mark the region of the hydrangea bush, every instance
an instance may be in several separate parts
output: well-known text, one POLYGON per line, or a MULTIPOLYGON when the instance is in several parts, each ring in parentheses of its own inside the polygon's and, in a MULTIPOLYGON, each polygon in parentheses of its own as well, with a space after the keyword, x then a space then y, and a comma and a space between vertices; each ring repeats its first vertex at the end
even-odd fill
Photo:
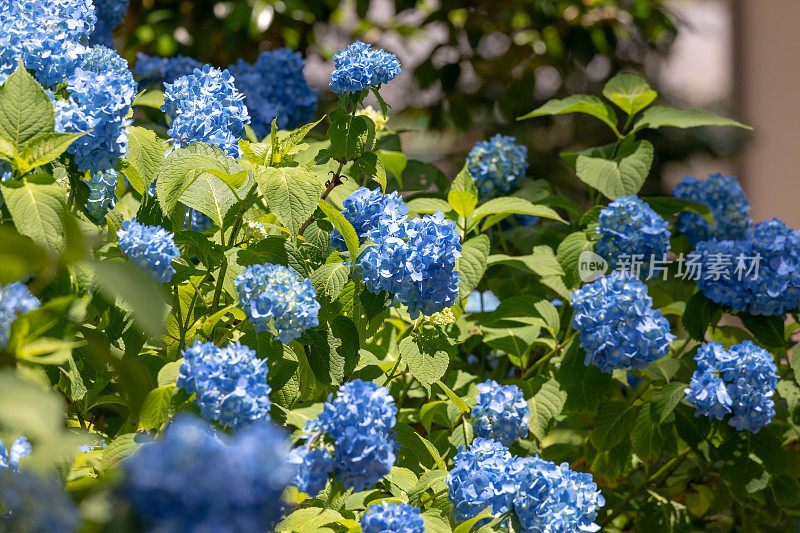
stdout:
POLYGON ((551 101, 519 119, 579 112, 608 126, 612 143, 561 154, 579 184, 569 197, 559 193, 542 170, 529 167, 526 142, 499 134, 477 143, 454 176, 402 152, 409 134, 395 131, 382 90, 402 72, 397 55, 358 41, 331 55, 330 107, 317 114, 318 93, 304 78, 300 54, 281 48, 223 69, 188 58, 139 57, 133 74, 108 37, 128 3, 63 0, 0 1, 0 210, 0 440, 0 498, 0 531, 332 531, 397 532, 792 531, 800 525, 800 348, 800 233, 778 220, 752 221, 745 193, 734 177, 686 178, 671 195, 640 197, 656 156, 647 131, 663 127, 747 126, 706 112, 652 105, 658 94, 633 73, 612 76, 601 93, 551 101))

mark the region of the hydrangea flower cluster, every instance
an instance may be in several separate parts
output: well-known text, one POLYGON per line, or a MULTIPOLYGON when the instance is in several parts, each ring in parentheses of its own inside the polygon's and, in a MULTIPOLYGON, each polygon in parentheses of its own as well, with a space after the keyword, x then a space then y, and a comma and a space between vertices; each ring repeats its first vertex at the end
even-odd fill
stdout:
POLYGON ((516 460, 506 447, 496 441, 479 437, 473 440, 469 448, 460 447, 454 459, 454 466, 447 475, 448 497, 453 504, 451 513, 456 522, 462 522, 478 516, 482 510, 490 506, 494 515, 502 514, 512 509, 514 496, 517 488, 515 480, 516 460))
POLYGON ((142 225, 135 219, 123 222, 123 228, 117 231, 118 243, 124 254, 135 264, 152 275, 158 282, 165 283, 170 280, 175 271, 171 264, 172 260, 179 257, 180 253, 174 241, 174 235, 160 226, 142 225))
POLYGON ((116 203, 116 198, 115 191, 118 180, 118 173, 114 170, 106 170, 108 171, 94 173, 88 181, 90 192, 87 202, 87 210, 92 218, 98 222, 102 222, 109 210, 113 209, 116 203))
POLYGON ((789 228, 780 220, 774 219, 755 224, 749 240, 731 241, 705 241, 697 244, 696 253, 701 255, 699 261, 704 271, 696 279, 697 287, 711 300, 731 307, 735 310, 757 315, 773 316, 800 309, 800 231, 789 228), (718 275, 713 272, 713 265, 720 265, 720 260, 727 261, 728 274, 718 275))
POLYGON ((381 50, 370 50, 370 45, 362 42, 357 41, 346 48, 335 53, 333 57, 335 69, 331 77, 330 85, 333 92, 338 94, 351 93, 357 93, 371 87, 377 87, 390 81, 401 74, 400 63, 395 55, 381 50))
POLYGON ((320 431, 327 433, 334 445, 334 465, 336 478, 348 488, 353 487, 356 492, 368 489, 389 472, 394 464, 396 443, 391 431, 396 422, 397 408, 394 401, 387 388, 358 379, 343 384, 334 400, 330 395, 322 412, 317 419, 309 422, 305 430, 309 433, 320 431))
POLYGON ((405 304, 412 319, 417 319, 420 314, 429 316, 454 305, 458 299, 459 274, 455 267, 456 260, 461 254, 461 243, 454 222, 446 220, 441 212, 410 220, 398 210, 390 210, 379 217, 378 224, 366 231, 366 237, 376 245, 367 248, 358 259, 361 275, 367 289, 374 293, 385 291, 394 294, 395 301, 405 304))
POLYGON ((272 329, 277 339, 284 343, 288 343, 298 338, 308 329, 319 325, 318 316, 320 305, 316 300, 316 292, 309 278, 303 280, 291 269, 282 265, 265 264, 250 266, 235 279, 236 289, 239 295, 239 303, 254 326, 256 332, 272 329))
POLYGON ((228 68, 235 78, 237 88, 245 94, 245 103, 252 116, 252 126, 258 137, 267 137, 272 120, 277 119, 278 129, 290 129, 310 121, 317 107, 318 95, 308 85, 303 73, 304 61, 302 55, 287 48, 262 52, 253 65, 240 60, 228 68))
POLYGON ((629 262, 634 256, 647 265, 652 256, 661 260, 670 250, 670 234, 667 221, 658 215, 650 206, 634 195, 618 197, 600 212, 597 230, 599 237, 596 247, 597 253, 607 260, 612 268, 616 268, 626 256, 629 262))
POLYGON ((528 435, 529 427, 528 418, 529 408, 520 389, 515 385, 502 386, 492 379, 477 385, 478 391, 476 403, 471 412, 476 434, 481 437, 498 441, 507 447, 511 446, 517 438, 524 438, 528 435))
POLYGON ((60 133, 71 132, 88 132, 69 146, 67 152, 73 154, 80 170, 105 171, 115 167, 117 159, 127 153, 127 128, 133 121, 128 115, 138 87, 127 67, 127 63, 113 50, 98 46, 81 54, 81 62, 67 80, 68 100, 55 100, 56 121, 55 130, 60 133))
POLYGON ((425 533, 424 521, 420 515, 419 508, 403 503, 392 503, 371 504, 360 520, 362 533, 425 533))
POLYGON ((238 142, 245 135, 245 124, 249 124, 251 120, 244 102, 244 95, 235 87, 233 76, 226 70, 220 70, 205 64, 202 69, 195 69, 192 74, 178 78, 172 83, 165 83, 165 102, 161 109, 169 116, 171 123, 168 134, 176 147, 188 145, 195 142, 205 142, 216 146, 232 157, 240 157, 238 142))
MULTIPOLYGON (((353 226, 359 238, 364 239, 371 230, 382 225, 382 220, 386 218, 388 222, 400 220, 408 214, 410 210, 397 191, 384 195, 378 190, 374 190, 364 187, 360 187, 343 201, 343 209, 342 214, 353 226)), ((346 247, 344 239, 338 229, 334 228, 331 237, 332 245, 340 251, 345 251, 346 247)))
POLYGON ((453 504, 451 513, 456 522, 462 522, 478 516, 486 507, 490 507, 494 517, 514 510, 525 532, 550 533, 573 531, 588 532, 598 531, 599 527, 594 522, 598 511, 605 502, 591 475, 570 470, 567 462, 557 466, 536 456, 531 458, 516 458, 498 441, 476 437, 468 450, 461 446, 454 459, 454 468, 447 474, 448 497, 453 504))
POLYGON ((137 76, 141 78, 141 83, 145 85, 168 83, 172 83, 177 79, 183 76, 192 75, 195 69, 203 69, 204 64, 190 57, 179 55, 168 57, 151 56, 138 51, 136 62, 133 69, 133 73, 137 76))
POLYGON ((126 475, 122 491, 145 524, 161 531, 233 531, 245 533, 269 530, 275 525, 282 511, 281 494, 294 475, 294 467, 287 462, 288 450, 285 434, 268 422, 254 424, 239 431, 232 437, 216 433, 202 420, 185 415, 174 420, 158 440, 144 445, 123 464, 126 475))
POLYGON ((26 285, 20 282, 13 282, 4 286, 0 285, 0 349, 7 348, 10 338, 11 326, 14 321, 19 315, 38 308, 40 304, 39 300, 33 296, 26 285))
POLYGON ((91 42, 111 46, 112 44, 112 31, 121 24, 127 13, 129 5, 129 0, 92 0, 96 10, 97 21, 94 32, 91 37, 91 42))
POLYGON ((9 469, 14 472, 19 472, 19 463, 22 457, 29 456, 32 450, 31 445, 27 438, 23 436, 19 436, 12 444, 8 451, 0 440, 0 470, 4 470, 9 469))
POLYGON ((699 348, 695 356, 697 367, 685 392, 687 401, 696 406, 696 416, 703 415, 721 420, 728 414, 733 414, 727 423, 740 431, 744 429, 755 433, 767 425, 775 414, 773 396, 777 383, 777 368, 770 353, 749 341, 745 341, 726 350, 717 342, 706 343, 699 348))
POLYGON ((488 199, 509 193, 525 175, 528 165, 527 158, 528 154, 527 147, 515 143, 516 138, 498 134, 487 140, 477 142, 468 155, 466 161, 468 171, 473 178, 481 198, 488 199))
POLYGON ((27 69, 34 70, 38 82, 47 87, 54 87, 67 79, 74 69, 77 58, 77 44, 87 42, 95 27, 96 21, 95 10, 91 0, 0 0, 0 83, 4 82, 10 74, 16 71, 20 58, 27 69))
POLYGON ((498 308, 500 304, 500 300, 490 289, 482 292, 476 290, 469 294, 467 301, 464 307, 464 311, 469 313, 492 312, 498 308))
POLYGON ((271 406, 269 395, 271 389, 267 382, 268 369, 266 361, 258 358, 255 351, 241 344, 237 341, 221 349, 210 342, 197 342, 183 352, 184 357, 177 380, 177 386, 184 389, 187 393, 196 395, 194 402, 200 407, 201 414, 206 418, 217 421, 231 428, 239 428, 263 420, 269 420, 269 413, 271 406))
POLYGON ((629 274, 617 270, 608 275, 582 287, 571 294, 574 310, 573 327, 580 332, 581 345, 586 354, 585 365, 593 363, 606 373, 618 369, 642 369, 652 361, 662 358, 669 352, 669 344, 675 337, 670 331, 669 323, 659 310, 652 310, 653 301, 643 283, 629 274))
POLYGON ((313 496, 323 490, 334 467, 333 458, 328 450, 322 447, 316 448, 312 448, 305 446, 301 446, 291 450, 288 460, 289 463, 295 465, 297 472, 291 484, 303 492, 313 496))
POLYGON ((536 457, 518 459, 517 472, 518 491, 514 501, 514 509, 525 531, 541 533, 572 532, 594 532, 601 529, 595 522, 598 510, 605 505, 605 501, 593 480, 592 474, 570 471, 568 463, 563 463, 559 466, 536 457))
POLYGON ((9 469, 0 469, 0 506, 9 510, 5 515, 0 515, 0 531, 71 533, 78 531, 82 523, 79 513, 73 501, 61 485, 52 479, 37 476, 29 472, 15 472, 9 469))
POLYGON ((708 206, 713 216, 714 228, 697 213, 679 212, 676 224, 678 231, 689 239, 692 245, 714 238, 721 240, 746 240, 753 223, 749 213, 750 205, 739 182, 736 177, 719 174, 712 174, 704 181, 688 175, 673 189, 673 197, 696 202, 708 206))

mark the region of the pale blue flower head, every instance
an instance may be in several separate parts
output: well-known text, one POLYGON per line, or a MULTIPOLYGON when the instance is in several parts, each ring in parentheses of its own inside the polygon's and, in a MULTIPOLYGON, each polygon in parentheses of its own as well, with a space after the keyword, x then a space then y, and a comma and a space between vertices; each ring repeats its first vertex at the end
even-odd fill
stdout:
POLYGON ((97 172, 92 175, 88 182, 90 193, 87 202, 87 210, 92 218, 98 222, 102 222, 109 210, 113 209, 116 203, 116 198, 115 191, 118 180, 118 173, 114 170, 109 170, 102 172, 97 172))
POLYGON ((508 448, 519 438, 524 438, 528 435, 529 427, 528 417, 529 413, 529 408, 520 389, 515 385, 502 386, 492 379, 478 385, 478 394, 476 398, 476 404, 472 410, 473 423, 477 436, 498 441, 508 448))
POLYGON ((41 302, 31 293, 26 285, 20 282, 13 282, 4 286, 0 285, 0 349, 7 348, 10 338, 11 326, 14 321, 21 314, 37 309, 41 302))
POLYGON ((296 487, 302 492, 314 496, 324 489, 334 466, 333 458, 328 450, 322 447, 314 448, 310 448, 306 446, 301 446, 292 450, 289 455, 288 462, 296 466, 297 472, 291 484, 296 487))
POLYGON ((338 94, 351 93, 356 93, 372 87, 377 88, 401 74, 400 63, 395 55, 381 50, 371 50, 370 45, 357 41, 346 48, 337 52, 333 57, 335 69, 331 77, 330 85, 333 92, 338 94))
POLYGON ((184 351, 184 358, 177 381, 177 386, 184 389, 188 394, 195 394, 194 402, 200 407, 201 414, 207 419, 216 421, 231 428, 238 428, 263 420, 269 420, 269 413, 271 406, 269 395, 271 389, 267 382, 268 369, 266 360, 260 359, 256 356, 256 352, 236 341, 222 349, 209 342, 196 342, 184 351))
POLYGON ((118 243, 124 254, 136 265, 152 275, 158 282, 165 283, 170 280, 175 271, 171 263, 175 258, 179 257, 180 253, 174 241, 174 235, 159 226, 143 225, 133 219, 123 222, 123 227, 117 231, 118 243))
POLYGON ((136 62, 133 68, 133 72, 140 80, 143 85, 147 86, 155 84, 160 85, 164 83, 172 83, 179 78, 185 76, 192 75, 195 69, 203 69, 204 64, 192 58, 178 54, 177 56, 168 57, 152 56, 139 52, 136 55, 136 62))
MULTIPOLYGON (((382 225, 385 219, 387 225, 395 221, 403 219, 409 212, 409 207, 403 203, 403 199, 397 191, 384 195, 378 190, 372 190, 361 186, 344 200, 342 214, 353 226, 359 238, 364 239, 370 231, 382 225)), ((331 237, 333 246, 342 251, 346 250, 345 242, 340 232, 334 228, 331 237)))
POLYGON ((320 306, 316 299, 316 292, 309 278, 303 280, 291 269, 282 265, 265 264, 250 266, 236 278, 236 289, 239 295, 239 303, 254 326, 256 332, 274 330, 275 337, 282 342, 287 343, 298 338, 308 329, 319 325, 318 314, 320 306))
POLYGON ((262 52, 253 65, 240 60, 228 68, 235 78, 237 88, 245 94, 245 103, 252 116, 252 126, 258 137, 265 137, 269 134, 271 122, 276 119, 278 129, 292 129, 311 120, 317 107, 318 94, 310 88, 303 73, 304 63, 302 55, 287 48, 282 48, 275 50, 262 52))
POLYGON ((581 345, 586 354, 585 365, 594 364, 605 372, 611 372, 615 369, 642 369, 655 360, 664 357, 669 351, 669 344, 675 337, 670 331, 669 321, 661 315, 661 311, 652 309, 653 302, 643 282, 626 273, 614 271, 612 273, 580 288, 572 293, 574 313, 572 325, 580 334, 581 345))
POLYGON ((719 174, 712 174, 704 181, 688 175, 675 188, 672 193, 674 197, 704 204, 710 209, 714 222, 713 227, 698 214, 686 211, 679 213, 676 224, 678 231, 687 237, 693 245, 714 238, 720 240, 739 240, 748 238, 753 223, 749 213, 750 205, 739 182, 736 177, 719 174))
POLYGON ((92 0, 96 10, 97 21, 94 32, 91 37, 91 42, 104 45, 111 46, 112 42, 112 37, 111 32, 121 24, 127 13, 129 5, 129 0, 92 0))
POLYGON ((634 258, 648 265, 652 258, 663 260, 670 250, 670 235, 667 222, 661 217, 646 203, 634 195, 618 197, 600 212, 597 230, 599 237, 596 248, 598 254, 605 258, 614 269, 618 266, 624 256, 630 261, 634 258))
POLYGON ((32 450, 31 445, 27 438, 23 436, 19 436, 12 444, 8 451, 0 440, 0 470, 9 469, 14 472, 19 472, 19 463, 22 457, 29 456, 32 450))
POLYGON ((511 137, 498 134, 488 140, 477 142, 468 155, 466 161, 468 170, 473 179, 481 197, 485 199, 489 199, 509 193, 525 176, 528 165, 527 158, 528 154, 527 147, 515 143, 516 139, 511 137))
POLYGON ((385 502, 383 503, 370 505, 361 518, 361 528, 363 533, 425 533, 424 521, 421 516, 419 508, 403 503, 385 502))
POLYGON ((73 533, 79 530, 82 524, 80 516, 73 500, 65 490, 63 484, 51 478, 37 476, 31 472, 16 472, 6 468, 0 468, 0 503, 8 510, 7 514, 0 516, 0 530, 11 532, 60 533, 73 533))
POLYGON ((187 146, 196 142, 204 142, 218 147, 231 157, 240 157, 238 141, 244 137, 246 124, 250 124, 250 116, 244 102, 244 95, 236 88, 233 77, 228 70, 220 70, 205 64, 202 69, 195 69, 192 74, 177 79, 172 83, 165 83, 165 102, 161 109, 169 116, 171 123, 167 132, 175 146, 187 146))
POLYGON ((777 368, 770 353, 749 341, 745 341, 726 350, 717 342, 706 343, 699 348, 695 356, 697 366, 689 386, 685 391, 687 401, 696 407, 696 416, 702 415, 721 420, 729 414, 733 414, 727 423, 740 431, 745 429, 755 433, 768 424, 775 414, 773 397, 777 382, 777 368))
POLYGON ((271 530, 279 519, 283 510, 281 495, 292 479, 295 469, 288 461, 288 444, 284 432, 268 422, 259 422, 242 429, 231 436, 215 432, 207 423, 193 416, 183 415, 172 422, 159 439, 144 445, 122 464, 125 475, 121 491, 149 531, 203 531, 253 533, 271 530))

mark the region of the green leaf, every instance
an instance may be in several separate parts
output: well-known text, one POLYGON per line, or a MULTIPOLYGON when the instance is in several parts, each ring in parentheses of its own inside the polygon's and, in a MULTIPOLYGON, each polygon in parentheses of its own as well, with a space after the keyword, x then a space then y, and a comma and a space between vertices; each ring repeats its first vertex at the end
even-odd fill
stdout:
POLYGON ((681 128, 689 128, 703 126, 729 126, 747 129, 753 128, 734 120, 719 116, 709 112, 693 109, 684 110, 663 106, 655 106, 644 111, 634 126, 632 131, 636 132, 643 129, 655 129, 667 126, 681 128))
POLYGON ((459 524, 454 530, 453 528, 453 533, 470 533, 477 524, 482 521, 486 520, 490 520, 494 517, 492 513, 490 506, 489 508, 485 509, 475 517, 468 520, 459 524))
POLYGON ((448 192, 447 201, 460 216, 466 218, 470 216, 475 208, 478 202, 477 196, 465 191, 452 190, 448 192))
POLYGON ((31 139, 40 135, 54 132, 55 115, 52 102, 44 90, 20 63, 16 71, 7 78, 0 88, 0 135, 10 140, 19 148, 31 139))
POLYGON ((485 235, 479 235, 465 242, 462 247, 462 254, 457 263, 457 269, 459 273, 459 292, 461 297, 464 298, 474 291, 480 282, 486 269, 490 245, 489 238, 485 235))
POLYGON ((653 412, 656 418, 657 423, 663 424, 684 396, 684 391, 688 385, 684 383, 673 381, 663 386, 656 394, 651 401, 653 412))
POLYGON ((283 532, 302 533, 319 531, 323 526, 337 522, 343 518, 341 514, 331 509, 323 509, 316 507, 306 507, 294 511, 281 521, 275 528, 275 532, 283 532))
POLYGON ((784 323, 783 316, 756 316, 745 313, 739 313, 739 317, 744 325, 753 335, 759 343, 769 348, 780 348, 786 346, 786 340, 784 330, 784 323))
MULTIPOLYGON (((540 326, 533 325, 513 326, 501 325, 497 327, 484 326, 482 329, 484 334, 483 339, 485 343, 496 350, 504 351, 520 359, 520 363, 524 363, 523 357, 535 340, 539 337, 541 329, 540 326)), ((521 366, 519 362, 517 364, 521 366)))
POLYGON ((762 465, 758 463, 747 455, 732 455, 719 470, 721 477, 729 487, 731 492, 735 499, 741 502, 746 502, 749 494, 757 492, 767 487, 770 479, 769 475, 762 465))
POLYGON ((470 408, 463 399, 458 396, 456 393, 440 380, 435 383, 441 388, 456 407, 458 407, 460 411, 467 414, 471 412, 470 408))
POLYGON ((174 383, 169 385, 161 386, 150 391, 145 398, 139 414, 139 428, 147 430, 158 430, 169 418, 170 406, 173 395, 177 389, 174 383))
POLYGON ((0 136, 0 159, 3 159, 13 164, 16 164, 16 161, 19 156, 17 148, 12 140, 5 137, 0 136))
POLYGON ((49 175, 37 174, 32 176, 25 177, 20 180, 7 180, 0 185, 0 189, 18 232, 31 238, 35 243, 52 252, 58 251, 62 247, 64 231, 63 219, 66 203, 66 190, 52 179, 49 175))
POLYGON ((357 159, 363 154, 372 150, 375 139, 375 126, 371 119, 363 115, 352 116, 347 114, 342 108, 338 108, 330 114, 331 125, 328 131, 328 136, 331 142, 329 152, 331 157, 339 161, 357 159))
POLYGON ((552 209, 548 207, 534 204, 522 198, 514 197, 503 197, 491 199, 480 206, 473 212, 473 217, 475 221, 479 220, 490 215, 508 215, 519 214, 532 215, 559 221, 566 223, 566 221, 552 209))
POLYGON ((312 273, 310 277, 312 283, 318 295, 325 294, 331 301, 337 299, 349 278, 351 270, 347 264, 343 263, 329 263, 323 265, 312 273))
POLYGON ((176 384, 180 371, 183 360, 180 360, 167 363, 159 370, 157 378, 157 383, 159 387, 176 384))
POLYGON ((645 461, 658 458, 664 445, 664 438, 660 431, 659 423, 657 418, 648 405, 646 405, 639 410, 633 425, 631 433, 631 441, 633 449, 638 456, 645 461))
POLYGON ((125 157, 129 163, 123 170, 124 175, 139 194, 144 194, 150 187, 152 183, 156 178, 164 162, 164 156, 166 149, 163 141, 151 130, 136 126, 128 128, 128 152, 125 157))
POLYGON ((321 383, 339 385, 343 383, 345 376, 353 370, 358 362, 359 336, 353 321, 344 316, 337 316, 329 323, 325 323, 308 331, 306 335, 309 339, 310 352, 309 364, 314 375, 321 383))
POLYGON ((687 302, 685 311, 682 318, 682 324, 693 339, 704 342, 706 331, 709 326, 717 323, 722 314, 722 310, 720 305, 706 298, 699 290, 687 302))
POLYGON ((397 423, 394 429, 399 444, 398 459, 398 464, 414 471, 419 471, 419 464, 428 467, 435 467, 441 470, 448 470, 445 463, 435 446, 407 424, 403 423, 397 423))
POLYGON ((795 382, 800 384, 800 343, 792 348, 789 354, 789 363, 794 375, 795 382))
POLYGON ((10 225, 0 225, 0 284, 4 285, 17 280, 23 279, 28 275, 40 273, 49 263, 48 253, 41 247, 37 245, 29 238, 22 235, 10 225))
POLYGON ((565 404, 568 395, 560 388, 560 384, 553 378, 545 382, 542 386, 528 402, 530 414, 531 431, 538 440, 542 441, 553 426, 561 412, 565 404))
POLYGON ((411 212, 421 214, 432 214, 439 210, 445 213, 452 211, 452 206, 444 200, 437 198, 429 198, 424 197, 420 198, 414 198, 405 203, 409 208, 411 212))
POLYGON ((594 427, 590 434, 590 440, 595 449, 600 450, 607 450, 612 448, 625 437, 630 428, 633 413, 632 408, 626 402, 618 401, 613 401, 609 402, 604 402, 600 407, 600 412, 594 423, 594 427))
POLYGON ((591 95, 573 95, 563 99, 557 99, 551 100, 538 108, 525 115, 518 117, 517 120, 524 120, 524 119, 550 115, 558 115, 570 113, 584 113, 595 117, 599 119, 609 126, 615 134, 619 136, 619 132, 617 128, 617 117, 612 107, 599 98, 591 95))
POLYGON ((631 143, 628 149, 623 152, 613 161, 598 157, 579 155, 576 161, 576 171, 578 178, 586 184, 596 189, 606 197, 612 200, 624 195, 637 194, 646 179, 652 165, 654 154, 653 145, 647 141, 643 140, 631 143))
POLYGON ((371 152, 366 152, 356 162, 354 166, 366 175, 380 184, 381 188, 381 192, 385 193, 387 185, 387 178, 385 169, 375 153, 371 152))
POLYGON ((278 161, 280 161, 293 149, 301 142, 303 141, 310 131, 320 123, 325 118, 323 115, 319 120, 299 127, 291 131, 283 138, 279 140, 278 161))
POLYGON ((557 372, 556 377, 561 384, 561 388, 567 393, 567 401, 564 407, 565 412, 571 412, 585 414, 595 413, 611 383, 610 377, 602 372, 594 365, 585 366, 585 354, 576 340, 572 340, 567 347, 557 372))
POLYGON ((166 305, 167 299, 162 287, 156 284, 146 272, 132 264, 116 261, 103 261, 93 260, 87 265, 94 273, 95 278, 105 296, 123 310, 133 313, 134 320, 143 332, 154 338, 161 336, 164 325, 167 311, 166 305))
POLYGON ((500 264, 537 274, 542 277, 553 276, 562 276, 565 274, 552 249, 549 246, 542 245, 534 247, 532 254, 527 256, 518 256, 514 257, 502 254, 496 254, 490 255, 487 262, 488 266, 500 264))
POLYGON ((714 225, 713 215, 708 206, 701 203, 682 199, 667 197, 649 197, 643 199, 655 212, 664 218, 669 218, 683 211, 693 212, 704 218, 709 224, 714 225))
POLYGON ((323 200, 320 200, 318 205, 325 215, 342 235, 351 258, 352 263, 355 264, 358 258, 359 242, 358 235, 350 222, 335 208, 323 200))
POLYGON ((606 98, 614 103, 628 115, 634 115, 652 103, 657 96, 656 91, 652 90, 645 80, 633 74, 627 73, 620 73, 609 80, 605 85, 603 90, 603 94, 606 98))
POLYGON ((443 377, 448 368, 451 346, 442 334, 434 333, 430 330, 425 330, 417 334, 413 334, 403 339, 399 345, 400 358, 408 367, 413 376, 419 381, 427 385, 431 385, 443 377))
POLYGON ((32 169, 46 164, 57 158, 77 139, 86 134, 84 133, 51 133, 40 134, 26 142, 22 150, 21 157, 24 167, 21 163, 17 165, 20 173, 25 173, 32 169))
POLYGON ((407 164, 407 157, 401 152, 394 151, 378 150, 376 153, 386 170, 392 174, 397 182, 402 188, 402 176, 407 164))
POLYGON ((575 288, 580 282, 578 267, 579 257, 582 252, 593 248, 593 243, 590 242, 583 231, 579 231, 571 234, 561 241, 556 252, 556 257, 565 274, 565 282, 569 288, 575 288))
POLYGON ((163 91, 157 90, 151 90, 149 91, 144 91, 136 96, 132 104, 134 106, 139 106, 148 107, 156 109, 160 109, 165 103, 165 97, 163 91))
POLYGON ((304 167, 283 167, 281 168, 267 168, 257 174, 256 178, 260 188, 266 199, 270 210, 289 231, 292 235, 296 235, 304 222, 312 216, 319 202, 322 191, 322 185, 316 175, 304 167))

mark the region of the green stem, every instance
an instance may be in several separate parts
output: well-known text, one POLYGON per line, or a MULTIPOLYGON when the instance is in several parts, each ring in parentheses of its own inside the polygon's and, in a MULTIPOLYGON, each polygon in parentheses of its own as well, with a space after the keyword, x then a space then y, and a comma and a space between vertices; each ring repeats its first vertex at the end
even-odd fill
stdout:
POLYGON ((398 359, 396 363, 392 369, 387 376, 387 377, 383 385, 385 387, 388 385, 395 376, 395 374, 400 364, 401 360, 398 356, 398 359))
POLYGON ((531 367, 522 374, 521 379, 526 379, 528 378, 547 361, 562 350, 578 333, 576 330, 571 333, 569 333, 562 343, 558 345, 545 355, 537 360, 531 367))
POLYGON ((176 283, 174 286, 175 306, 176 307, 175 311, 179 329, 179 347, 181 351, 185 349, 185 334, 184 323, 182 315, 181 304, 178 285, 176 283))

